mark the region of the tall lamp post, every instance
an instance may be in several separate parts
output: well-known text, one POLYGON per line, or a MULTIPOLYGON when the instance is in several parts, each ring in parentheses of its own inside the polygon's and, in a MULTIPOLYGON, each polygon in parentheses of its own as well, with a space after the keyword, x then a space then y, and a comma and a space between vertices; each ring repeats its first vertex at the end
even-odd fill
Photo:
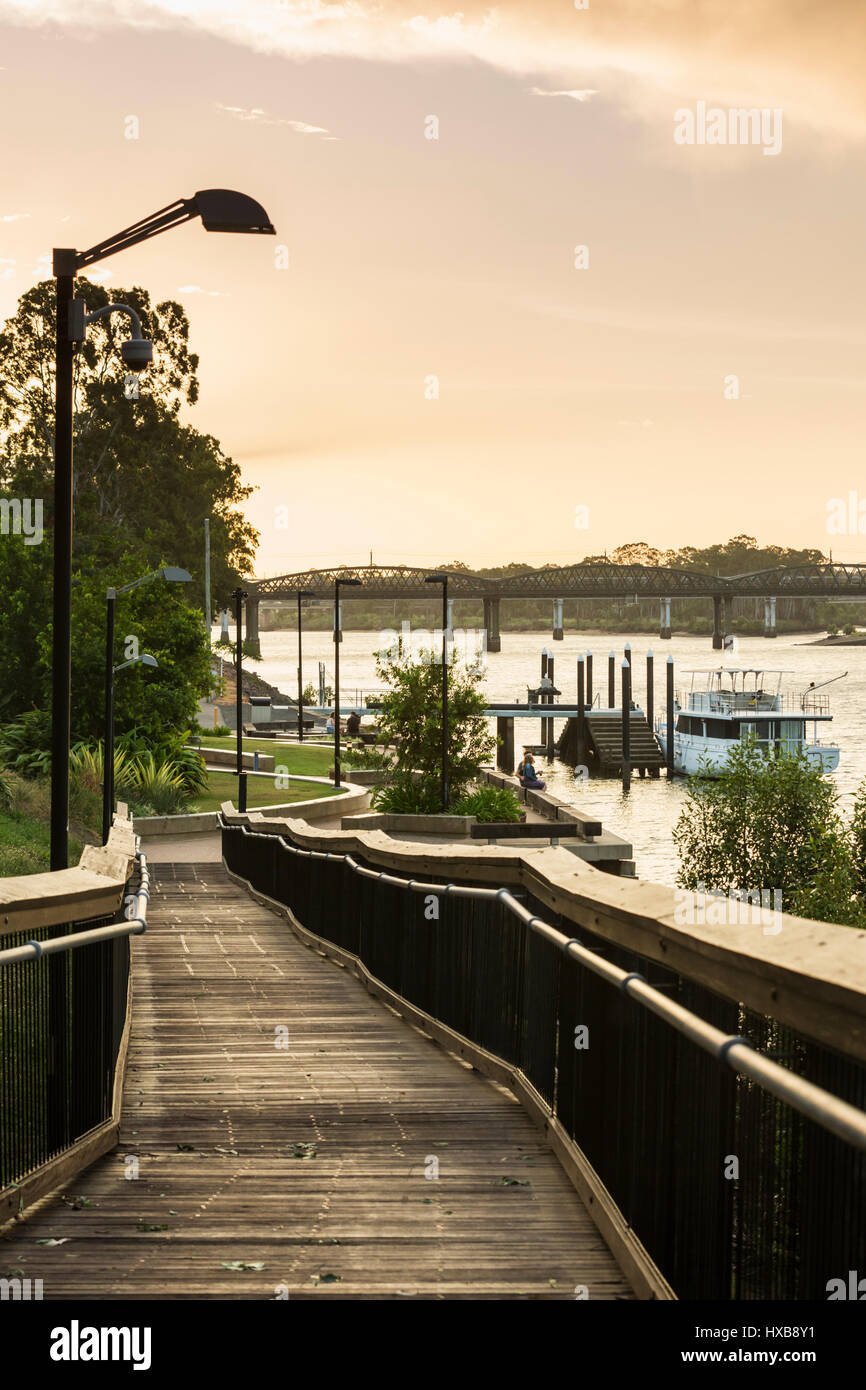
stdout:
POLYGON ((239 588, 234 591, 232 596, 235 602, 236 632, 236 746, 237 753, 236 764, 238 783, 238 812, 245 812, 247 796, 246 775, 243 769, 242 692, 242 629, 243 603, 247 596, 246 592, 239 588))
POLYGON ((298 590, 297 595, 298 658, 298 741, 303 742, 303 692, 302 669, 302 614, 301 599, 315 597, 313 591, 305 590, 298 590))
MULTIPOLYGON (((103 759, 103 803, 102 832, 103 844, 107 843, 113 811, 114 791, 114 709, 113 676, 116 669, 113 665, 113 657, 115 626, 115 606, 117 597, 160 577, 169 582, 190 582, 192 577, 188 571, 177 567, 167 566, 117 589, 108 588, 106 592, 107 604, 106 632, 105 731, 103 759)), ((148 661, 143 664, 157 664, 148 661)))
POLYGON ((441 573, 425 577, 425 583, 442 584, 442 702, 441 793, 442 811, 447 812, 449 794, 448 777, 448 575, 441 573))
POLYGON ((71 702, 71 575, 73 503, 73 365, 75 348, 85 340, 87 323, 119 308, 133 319, 133 338, 121 346, 122 358, 131 371, 141 372, 152 359, 152 345, 142 338, 135 314, 125 306, 108 306, 87 318, 83 301, 74 299, 75 277, 81 271, 117 253, 198 217, 208 232, 276 234, 262 206, 248 196, 231 190, 210 189, 197 192, 192 198, 178 200, 85 251, 62 247, 53 251, 53 272, 56 279, 54 498, 54 564, 53 587, 51 793, 51 870, 66 868, 68 853, 69 750, 71 702))
POLYGON ((334 636, 335 654, 335 768, 334 785, 338 788, 341 784, 340 751, 340 669, 339 665, 340 647, 340 586, 361 586, 363 581, 357 578, 337 577, 335 582, 334 636))

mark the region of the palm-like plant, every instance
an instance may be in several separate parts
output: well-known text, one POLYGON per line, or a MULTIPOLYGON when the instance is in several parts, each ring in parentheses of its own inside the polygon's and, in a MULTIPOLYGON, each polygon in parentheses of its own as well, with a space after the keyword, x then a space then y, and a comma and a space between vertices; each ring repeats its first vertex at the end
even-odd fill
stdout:
POLYGON ((146 753, 132 760, 130 789, 137 800, 145 804, 157 815, 176 814, 184 810, 190 799, 190 793, 186 785, 183 771, 174 760, 158 761, 153 753, 146 753))

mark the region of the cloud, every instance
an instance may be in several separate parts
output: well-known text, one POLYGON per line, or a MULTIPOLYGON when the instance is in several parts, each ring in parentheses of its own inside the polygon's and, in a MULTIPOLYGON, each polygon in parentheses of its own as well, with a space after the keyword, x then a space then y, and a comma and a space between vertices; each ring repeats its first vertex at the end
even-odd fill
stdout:
POLYGON ((242 121, 249 121, 272 126, 286 126, 301 134, 320 134, 332 139, 338 138, 331 135, 326 128, 314 125, 294 119, 269 117, 262 108, 247 108, 216 103, 218 109, 242 121))
POLYGON ((529 89, 531 94, 543 97, 562 97, 569 98, 578 102, 587 102, 598 92, 594 89, 572 90, 548 90, 535 86, 529 89))
POLYGON ((217 291, 210 291, 203 289, 200 285, 190 284, 179 287, 177 292, 183 294, 198 294, 205 295, 209 297, 230 297, 223 292, 217 291))
POLYGON ((186 31, 191 27, 258 52, 296 57, 344 56, 383 61, 415 61, 423 57, 480 60, 504 70, 532 77, 550 74, 563 89, 599 70, 625 77, 623 103, 659 115, 658 97, 677 107, 699 97, 722 104, 782 107, 788 115, 857 139, 866 138, 866 85, 862 80, 862 56, 866 48, 866 6, 857 0, 824 0, 819 4, 791 4, 791 0, 602 0, 581 11, 565 0, 454 0, 453 12, 426 17, 418 12, 420 0, 243 0, 136 0, 89 0, 84 11, 79 0, 0 0, 0 17, 39 27, 47 21, 72 27, 186 31))
POLYGON ((0 222, 7 223, 12 223, 31 218, 33 215, 26 213, 15 213, 0 216, 0 222))

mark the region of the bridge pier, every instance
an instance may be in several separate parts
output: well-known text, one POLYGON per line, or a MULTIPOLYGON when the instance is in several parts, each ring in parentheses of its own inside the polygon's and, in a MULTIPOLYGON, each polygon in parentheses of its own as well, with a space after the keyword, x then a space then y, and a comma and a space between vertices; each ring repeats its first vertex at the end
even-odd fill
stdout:
POLYGON ((487 652, 499 652, 501 648, 500 626, 500 597, 484 597, 483 602, 483 621, 487 636, 487 652))
POLYGON ((453 598, 447 598, 447 626, 448 640, 453 642, 454 624, 454 602, 453 598))
POLYGON ((659 636, 660 640, 671 640, 671 602, 670 598, 662 598, 660 601, 660 625, 659 636))
POLYGON ((764 621, 764 637, 769 639, 777 637, 776 624, 776 599, 774 596, 765 599, 764 610, 765 614, 764 621))
POLYGON ((510 776, 514 775, 514 717, 497 717, 497 738, 496 765, 499 770, 510 776))
POLYGON ((563 617, 563 599, 557 598, 553 600, 553 624, 552 639, 560 641, 564 640, 563 617))
POLYGON ((248 654, 261 661, 261 652, 259 634, 259 597, 249 594, 245 601, 245 646, 248 654))
POLYGON ((724 639, 727 623, 727 601, 724 595, 717 594, 713 596, 713 608, 714 612, 712 646, 714 650, 722 650, 724 646, 724 639))

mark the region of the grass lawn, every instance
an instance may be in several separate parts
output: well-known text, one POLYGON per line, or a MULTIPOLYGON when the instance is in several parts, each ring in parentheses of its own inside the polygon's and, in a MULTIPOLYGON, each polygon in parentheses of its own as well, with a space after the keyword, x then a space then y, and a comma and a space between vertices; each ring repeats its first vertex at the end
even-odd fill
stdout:
MULTIPOLYGON (((275 765, 288 767, 289 772, 312 776, 326 775, 334 763, 333 747, 317 747, 278 742, 272 739, 243 738, 243 751, 271 754, 275 757, 275 765)), ((202 746, 235 751, 236 745, 235 734, 229 737, 217 738, 202 735, 202 746)))
MULTIPOLYGON (((0 811, 0 877, 23 875, 48 871, 50 863, 50 831, 47 823, 25 815, 0 811)), ((81 844, 70 835, 68 862, 71 867, 77 865, 82 849, 81 844)))
MULTIPOLYGON (((298 781, 291 782, 289 789, 275 787, 273 778, 249 775, 247 781, 247 809, 315 799, 335 795, 335 788, 321 784, 298 781)), ((204 812, 218 810, 224 801, 230 801, 237 805, 237 774, 226 772, 209 772, 209 791, 198 798, 190 811, 204 812)), ((305 775, 317 775, 304 766, 305 775)))

